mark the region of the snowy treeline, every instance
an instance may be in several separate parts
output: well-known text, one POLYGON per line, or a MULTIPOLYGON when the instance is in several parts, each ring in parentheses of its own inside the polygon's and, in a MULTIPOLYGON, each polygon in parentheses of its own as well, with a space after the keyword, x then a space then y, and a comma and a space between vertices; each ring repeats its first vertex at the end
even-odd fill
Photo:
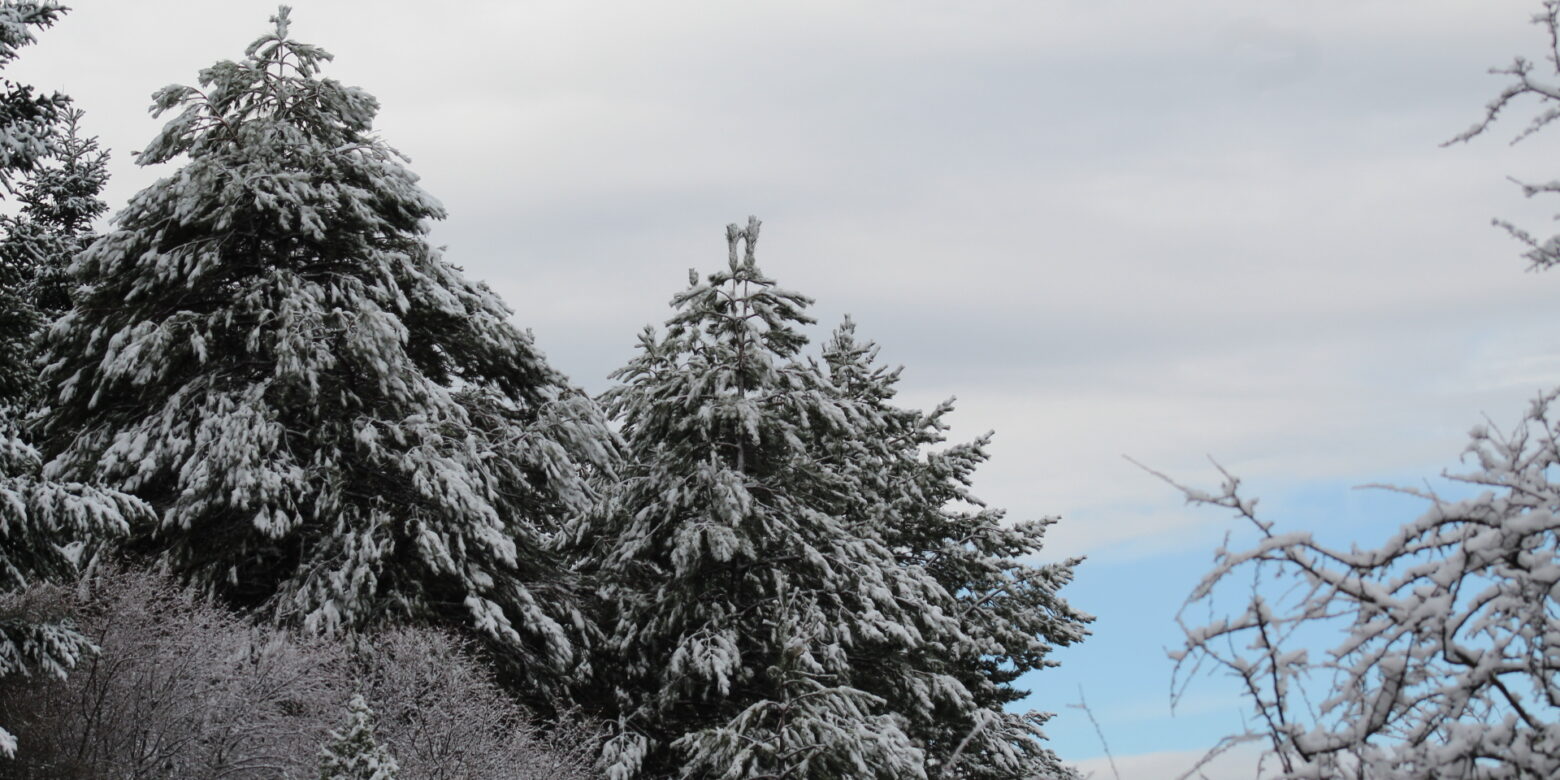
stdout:
MULTIPOLYGON (((490 288, 466 279, 425 237, 444 210, 373 130, 375 98, 323 76, 329 53, 293 38, 286 6, 243 55, 155 93, 153 113, 172 117, 135 160, 175 170, 137 195, 94 237, 106 160, 66 98, 7 83, 0 99, 0 181, 20 204, 0 248, 0 694, 0 767, 34 777, 234 777, 1009 778, 1072 776, 1043 740, 1044 712, 1009 713, 1019 675, 1048 666, 1051 648, 1083 640, 1089 619, 1059 596, 1078 561, 1040 562, 1047 520, 1010 522, 968 492, 987 439, 940 448, 949 403, 927 413, 894 405, 897 376, 847 320, 815 355, 807 353, 808 297, 779 287, 757 264, 758 220, 727 228, 727 263, 677 294, 663 332, 648 328, 616 388, 593 400, 556 371, 490 288)), ((0 1, 0 64, 63 13, 52 2, 0 1)))

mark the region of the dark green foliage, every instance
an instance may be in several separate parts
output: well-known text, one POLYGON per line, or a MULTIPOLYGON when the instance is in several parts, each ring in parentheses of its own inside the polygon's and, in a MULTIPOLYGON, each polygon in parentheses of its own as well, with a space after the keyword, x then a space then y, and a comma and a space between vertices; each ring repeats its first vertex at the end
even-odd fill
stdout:
POLYGON ((159 513, 156 529, 136 537, 132 548, 203 589, 276 621, 328 634, 398 619, 463 625, 495 647, 522 691, 545 698, 578 663, 586 621, 551 545, 565 518, 591 502, 581 471, 587 464, 610 465, 610 437, 594 405, 552 368, 491 289, 468 281, 425 240, 428 224, 445 212, 370 128, 378 103, 368 94, 319 75, 330 54, 289 37, 289 11, 283 6, 270 33, 248 46, 243 61, 223 61, 199 73, 200 88, 171 85, 155 94, 154 113, 177 112, 137 159, 143 165, 188 158, 182 168, 133 197, 111 231, 80 256, 74 272, 92 285, 48 337, 51 361, 44 378, 57 391, 44 429, 54 474, 114 484, 147 500, 159 513))
POLYGON ((106 153, 99 149, 96 139, 80 137, 81 110, 65 109, 50 141, 53 145, 53 158, 34 167, 22 182, 16 197, 22 206, 18 215, 0 218, 0 352, 11 358, 0 369, 0 393, 22 409, 40 401, 37 367, 38 342, 44 328, 71 308, 75 283, 68 274, 70 263, 94 238, 90 224, 108 208, 98 197, 107 180, 106 153))
POLYGON ((809 298, 778 288, 754 263, 758 222, 728 228, 729 268, 675 296, 664 338, 646 331, 638 358, 614 375, 625 383, 605 395, 630 450, 625 472, 600 510, 589 565, 607 586, 609 654, 617 669, 593 690, 617 712, 621 734, 608 748, 616 777, 919 777, 1022 778, 1068 772, 1040 741, 1044 713, 1008 714, 1003 705, 1028 695, 1010 686, 1020 674, 1046 666, 1052 646, 1081 640, 1088 619, 1057 596, 1077 562, 1035 564, 1047 521, 1006 525, 999 510, 984 509, 968 492, 971 473, 985 459, 984 440, 923 455, 922 448, 942 441, 947 404, 928 415, 891 406, 898 373, 874 365, 875 347, 855 342, 852 325, 839 330, 824 351, 824 366, 801 357, 809 298))
POLYGON ((603 684, 621 720, 623 733, 608 749, 616 777, 663 777, 681 770, 694 776, 919 776, 922 759, 900 730, 899 719, 878 709, 878 699, 853 687, 852 649, 864 643, 916 641, 907 613, 926 596, 877 540, 854 534, 832 510, 852 488, 846 473, 815 457, 809 441, 823 431, 849 437, 855 413, 811 364, 798 359, 808 298, 776 287, 753 261, 759 223, 753 219, 746 228, 728 227, 729 267, 677 295, 663 339, 646 331, 638 358, 614 375, 624 383, 605 396, 630 450, 626 470, 601 510, 601 539, 589 564, 604 581, 610 610, 607 650, 616 666, 603 684))
MULTIPOLYGON (((44 321, 34 305, 33 285, 37 272, 34 264, 0 249, 0 405, 26 404, 31 398, 36 373, 32 368, 33 336, 44 321)), ((18 178, 31 172, 58 150, 55 126, 69 100, 59 94, 37 95, 32 87, 0 77, 0 188, 14 195, 18 178)), ((16 59, 19 49, 36 41, 35 30, 50 27, 64 10, 53 3, 5 2, 0 3, 0 69, 16 59)))
POLYGON ((823 355, 830 379, 844 396, 864 408, 857 437, 820 437, 815 444, 849 472, 855 487, 841 511, 861 534, 878 537, 907 569, 925 574, 939 586, 926 612, 954 617, 953 622, 923 621, 917 626, 931 652, 902 653, 890 647, 857 663, 862 688, 885 698, 887 708, 908 718, 907 730, 942 777, 1017 778, 1066 774, 1057 757, 1038 740, 1048 713, 1008 713, 1004 707, 1029 695, 1011 684, 1024 673, 1054 665, 1047 657, 1054 646, 1082 641, 1090 617, 1074 609, 1058 595, 1080 560, 1039 564, 1045 530, 1054 520, 1005 522, 1003 511, 986 507, 969 492, 973 473, 988 457, 985 447, 991 435, 931 452, 925 449, 943 442, 951 400, 926 413, 892 406, 900 372, 876 364, 876 345, 856 340, 854 323, 847 320, 826 344, 823 355))
POLYGON ((107 153, 100 149, 96 138, 81 137, 82 111, 71 109, 63 112, 56 139, 57 151, 50 163, 36 167, 19 191, 20 213, 4 220, 5 239, 0 244, 0 263, 26 281, 24 291, 33 307, 47 320, 56 319, 71 308, 74 283, 68 273, 70 262, 93 241, 92 222, 107 211, 107 205, 98 197, 108 180, 107 153))

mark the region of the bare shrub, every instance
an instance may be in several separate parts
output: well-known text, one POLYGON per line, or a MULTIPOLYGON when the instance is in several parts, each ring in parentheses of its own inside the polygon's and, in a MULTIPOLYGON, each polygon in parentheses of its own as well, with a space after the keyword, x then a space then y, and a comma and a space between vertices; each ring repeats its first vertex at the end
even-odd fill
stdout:
POLYGON ((343 698, 344 655, 323 643, 290 639, 275 632, 251 629, 243 620, 149 574, 111 573, 84 584, 72 600, 79 630, 101 649, 96 656, 82 661, 65 680, 11 682, 0 689, 0 711, 17 732, 19 751, 11 770, 35 778, 284 777, 308 767, 343 698))
POLYGON ((360 649, 358 678, 378 716, 377 733, 380 740, 390 746, 405 777, 432 780, 477 780, 485 778, 514 778, 518 780, 570 780, 597 777, 589 771, 599 748, 598 732, 577 719, 568 719, 545 730, 514 701, 491 682, 491 671, 472 660, 468 647, 447 634, 428 629, 396 628, 371 637, 372 646, 360 649))
POLYGON ((361 692, 380 716, 379 738, 403 767, 403 777, 436 780, 536 779, 571 780, 588 777, 596 739, 591 729, 573 723, 546 730, 492 683, 489 671, 456 639, 430 629, 401 628, 346 640, 310 638, 271 628, 259 628, 155 575, 113 571, 85 582, 73 593, 53 592, 83 634, 101 649, 64 679, 10 679, 0 685, 0 719, 14 725, 19 745, 15 760, 0 761, 0 775, 41 780, 160 778, 303 778, 317 775, 321 748, 354 693, 361 692))

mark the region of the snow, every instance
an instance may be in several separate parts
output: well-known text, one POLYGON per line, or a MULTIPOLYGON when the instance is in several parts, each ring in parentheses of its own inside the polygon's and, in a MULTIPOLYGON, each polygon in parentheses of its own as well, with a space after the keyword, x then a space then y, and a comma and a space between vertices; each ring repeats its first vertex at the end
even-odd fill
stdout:
POLYGON ((989 679, 983 661, 993 656, 1028 659, 1038 668, 1051 643, 1080 640, 1086 618, 1053 596, 1072 564, 1037 569, 1007 557, 1013 550, 1038 550, 1045 523, 1004 524, 1000 511, 954 512, 946 505, 968 499, 968 476, 985 457, 983 440, 922 458, 921 446, 940 442, 946 404, 930 415, 888 406, 897 372, 872 366, 876 348, 855 343, 848 324, 824 350, 824 365, 803 356, 806 296, 776 286, 753 260, 759 223, 728 227, 728 267, 678 293, 664 334, 644 333, 639 357, 613 375, 623 383, 603 398, 620 423, 628 459, 591 521, 600 546, 587 550, 587 570, 601 580, 613 615, 611 688, 623 747, 609 747, 610 776, 628 777, 689 767, 716 777, 799 776, 920 777, 949 762, 997 776, 1065 775, 1056 757, 1038 741, 1045 715, 1006 713, 998 703, 1006 685, 989 679))
POLYGON ((1258 727, 1229 740, 1269 739, 1283 778, 1336 777, 1362 766, 1371 778, 1418 778, 1436 766, 1457 777, 1555 776, 1560 773, 1560 720, 1551 641, 1560 634, 1560 618, 1552 608, 1560 563, 1554 507, 1560 506, 1560 485, 1549 480, 1560 460, 1560 428, 1550 415, 1560 391, 1542 394, 1519 426, 1505 435, 1482 425, 1474 431, 1469 453, 1477 468, 1454 479, 1493 489, 1455 503, 1426 495, 1432 506, 1375 549, 1334 550, 1301 533, 1275 534, 1234 492, 1233 483, 1205 502, 1232 508, 1264 536, 1247 551, 1225 552, 1187 605, 1214 600, 1221 584, 1248 568, 1296 582, 1295 597, 1278 607, 1253 592, 1241 617, 1186 626, 1186 644, 1175 655, 1180 670, 1208 660, 1245 680, 1258 727), (1321 655, 1288 644, 1311 622, 1342 631, 1335 644, 1321 655), (1307 689, 1326 680, 1329 695, 1314 708, 1304 703, 1307 689))

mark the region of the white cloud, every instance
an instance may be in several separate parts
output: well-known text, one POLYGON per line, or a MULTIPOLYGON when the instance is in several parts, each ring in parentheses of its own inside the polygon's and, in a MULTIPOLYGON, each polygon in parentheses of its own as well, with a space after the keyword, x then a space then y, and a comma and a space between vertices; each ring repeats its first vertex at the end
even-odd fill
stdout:
MULTIPOLYGON (((442 9, 406 1, 314 0, 295 9, 295 33, 339 55, 329 74, 381 97, 381 129, 453 214, 435 233, 452 260, 498 289, 560 367, 594 390, 628 355, 638 328, 661 320, 689 265, 709 269, 722 261, 721 225, 756 212, 768 222, 760 256, 782 283, 819 297, 820 334, 846 310, 906 368, 906 395, 921 404, 959 394, 958 434, 999 431, 979 491, 1017 516, 1066 515, 1053 535, 1056 553, 1182 544, 1219 518, 1183 511, 1173 493, 1119 458, 1125 453, 1193 482, 1208 474, 1205 452, 1254 480, 1375 476, 1449 464, 1481 411, 1499 416, 1560 375, 1548 314, 1560 276, 1523 276, 1516 246, 1485 221, 1497 213, 1540 228, 1555 208, 1523 201, 1502 175, 1550 176, 1546 138, 1509 150, 1499 137, 1444 151, 1434 145, 1470 123, 1499 84, 1482 69, 1543 45, 1527 0, 1484 3, 1334 0, 1125 2, 1120 0, 828 3, 467 3, 442 9)), ((275 9, 270 0, 201 5, 84 0, 7 71, 15 79, 72 93, 115 154, 114 204, 161 173, 127 165, 159 125, 143 114, 149 92, 241 51, 275 9)))

